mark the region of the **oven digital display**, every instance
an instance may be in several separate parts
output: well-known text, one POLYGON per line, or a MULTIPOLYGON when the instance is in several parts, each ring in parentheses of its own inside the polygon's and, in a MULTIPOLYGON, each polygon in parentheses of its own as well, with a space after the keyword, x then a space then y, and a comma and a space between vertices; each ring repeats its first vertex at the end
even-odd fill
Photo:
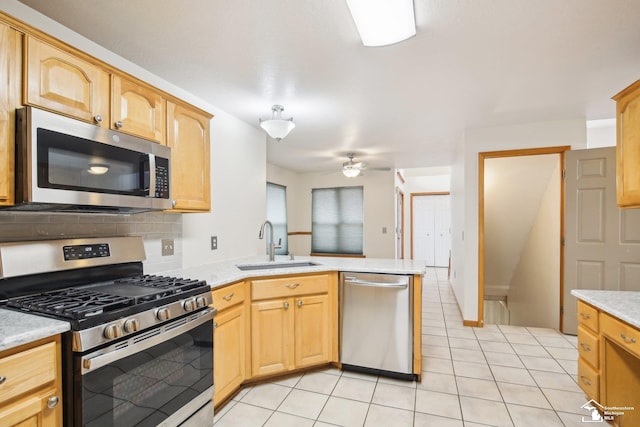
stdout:
POLYGON ((89 245, 75 245, 63 246, 63 253, 65 262, 66 261, 88 259, 92 258, 109 257, 110 253, 109 244, 105 243, 89 245))

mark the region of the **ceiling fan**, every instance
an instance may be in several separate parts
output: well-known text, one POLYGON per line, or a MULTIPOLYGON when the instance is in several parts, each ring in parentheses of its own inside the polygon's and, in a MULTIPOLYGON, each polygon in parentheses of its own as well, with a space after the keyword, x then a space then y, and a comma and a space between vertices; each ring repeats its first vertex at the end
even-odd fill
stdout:
POLYGON ((391 168, 368 168, 367 163, 363 162, 358 162, 354 161, 355 154, 351 152, 346 154, 349 160, 343 163, 342 168, 342 172, 346 177, 350 178, 354 178, 360 175, 363 170, 372 170, 389 171, 391 168))

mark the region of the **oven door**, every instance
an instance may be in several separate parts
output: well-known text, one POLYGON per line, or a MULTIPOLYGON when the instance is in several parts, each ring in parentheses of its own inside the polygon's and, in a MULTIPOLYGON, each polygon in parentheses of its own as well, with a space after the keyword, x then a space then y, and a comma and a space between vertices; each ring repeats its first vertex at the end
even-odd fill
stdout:
POLYGON ((206 405, 210 405, 213 397, 213 311, 207 309, 130 338, 126 338, 108 347, 89 354, 74 356, 75 373, 73 399, 65 400, 73 405, 74 426, 177 426, 206 405))

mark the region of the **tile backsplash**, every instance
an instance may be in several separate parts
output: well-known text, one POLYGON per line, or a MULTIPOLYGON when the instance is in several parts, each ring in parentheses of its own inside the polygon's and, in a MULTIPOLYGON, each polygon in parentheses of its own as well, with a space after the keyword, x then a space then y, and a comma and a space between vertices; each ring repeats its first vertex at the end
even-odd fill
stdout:
POLYGON ((157 212, 152 212, 129 215, 68 214, 7 212, 0 211, 0 242, 59 239, 86 237, 117 236, 143 236, 145 250, 147 259, 144 264, 145 273, 155 273, 182 267, 182 215, 157 212), (161 256, 162 239, 174 239, 174 254, 170 256, 161 256))

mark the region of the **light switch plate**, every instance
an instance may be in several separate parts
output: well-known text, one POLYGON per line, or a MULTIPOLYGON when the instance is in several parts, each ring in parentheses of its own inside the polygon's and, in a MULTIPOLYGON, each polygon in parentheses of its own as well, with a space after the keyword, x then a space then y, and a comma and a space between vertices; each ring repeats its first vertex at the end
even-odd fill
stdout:
POLYGON ((174 240, 172 239, 162 239, 162 256, 169 256, 174 255, 174 240))

